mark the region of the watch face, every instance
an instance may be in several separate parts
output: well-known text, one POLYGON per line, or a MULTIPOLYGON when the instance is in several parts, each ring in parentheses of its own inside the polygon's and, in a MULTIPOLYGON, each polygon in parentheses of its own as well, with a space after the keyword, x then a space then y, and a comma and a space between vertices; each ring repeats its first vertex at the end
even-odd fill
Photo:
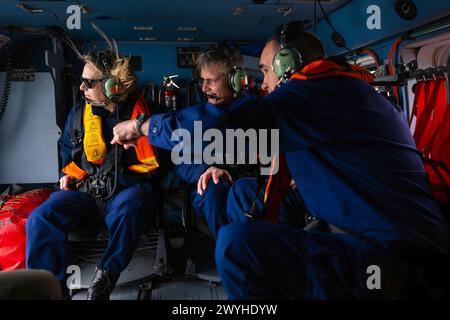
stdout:
POLYGON ((146 114, 143 113, 139 114, 136 118, 136 120, 140 121, 144 119, 145 115, 146 114))

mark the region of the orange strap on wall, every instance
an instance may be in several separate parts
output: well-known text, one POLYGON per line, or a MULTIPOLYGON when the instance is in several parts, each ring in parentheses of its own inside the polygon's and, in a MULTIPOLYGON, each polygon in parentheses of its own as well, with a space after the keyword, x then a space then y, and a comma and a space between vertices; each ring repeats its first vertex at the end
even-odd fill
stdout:
POLYGON ((414 136, 418 149, 424 152, 426 157, 431 149, 431 142, 443 118, 445 112, 447 96, 446 93, 445 79, 441 79, 426 81, 425 84, 425 103, 423 111, 417 119, 414 136))
POLYGON ((437 132, 434 140, 432 145, 430 154, 432 159, 443 162, 450 169, 450 104, 448 104, 440 126, 437 132))
POLYGON ((414 133, 414 137, 418 149, 423 152, 424 158, 424 167, 427 173, 432 193, 435 198, 439 203, 449 205, 450 203, 450 105, 447 105, 447 81, 443 78, 439 78, 435 80, 419 81, 416 85, 415 97, 411 119, 416 116, 416 123, 414 133))
POLYGON ((415 86, 415 95, 414 99, 413 106, 409 123, 409 126, 411 126, 413 118, 415 117, 416 119, 416 128, 417 126, 417 122, 423 111, 425 104, 425 81, 418 81, 415 86))
POLYGON ((421 144, 423 143, 424 147, 424 154, 427 158, 431 156, 431 150, 435 139, 437 134, 445 123, 442 122, 446 113, 447 105, 447 96, 446 79, 437 79, 437 82, 435 90, 437 92, 433 92, 434 96, 433 102, 435 103, 435 108, 428 126, 422 139, 421 144))

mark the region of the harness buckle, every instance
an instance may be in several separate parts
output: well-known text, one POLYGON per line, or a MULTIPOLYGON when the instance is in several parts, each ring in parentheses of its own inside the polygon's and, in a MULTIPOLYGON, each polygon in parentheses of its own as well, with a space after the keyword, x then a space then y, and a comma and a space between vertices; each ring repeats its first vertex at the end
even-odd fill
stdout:
POLYGON ((71 136, 71 141, 74 146, 76 146, 80 145, 83 141, 83 136, 81 132, 75 132, 75 130, 71 136))
POLYGON ((85 187, 87 192, 96 198, 104 198, 110 194, 111 190, 111 185, 112 187, 111 179, 112 178, 107 175, 101 174, 99 170, 93 175, 89 176, 85 181, 85 187))

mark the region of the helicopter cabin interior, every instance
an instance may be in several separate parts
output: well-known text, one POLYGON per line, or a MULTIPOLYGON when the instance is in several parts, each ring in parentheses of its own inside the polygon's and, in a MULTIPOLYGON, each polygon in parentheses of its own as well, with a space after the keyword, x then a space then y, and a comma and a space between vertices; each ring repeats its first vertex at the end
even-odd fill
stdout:
MULTIPOLYGON (((83 100, 80 90, 83 65, 72 46, 84 53, 109 48, 102 33, 114 41, 121 55, 128 56, 137 79, 138 91, 154 113, 177 111, 205 101, 195 64, 199 55, 213 43, 226 42, 238 50, 244 59, 244 68, 254 81, 254 92, 260 92, 263 79, 259 58, 266 41, 280 25, 293 21, 301 21, 304 29, 316 35, 323 43, 327 56, 337 56, 348 62, 368 69, 376 79, 371 85, 381 94, 401 108, 417 143, 427 144, 440 139, 441 146, 450 146, 449 72, 450 52, 450 1, 402 0, 173 0, 169 1, 41 0, 0 0, 0 190, 3 206, 9 200, 27 191, 42 188, 54 189, 60 177, 61 164, 58 157, 58 140, 62 134, 69 111, 83 100), (420 102, 425 109, 430 100, 435 101, 434 122, 424 128, 418 124, 417 109, 420 102), (439 95, 426 96, 421 102, 414 96, 428 84, 440 86, 439 95)), ((154 218, 155 222, 141 237, 130 263, 120 277, 110 299, 117 300, 223 300, 227 298, 214 262, 214 240, 205 221, 194 212, 190 197, 197 184, 183 182, 170 167, 160 182, 162 204, 154 218)), ((72 278, 70 297, 75 300, 85 299, 96 265, 101 258, 108 241, 108 233, 101 224, 90 221, 89 225, 69 234, 69 242, 75 254, 80 278, 72 278)), ((450 200, 450 154, 443 154, 438 169, 433 166, 433 153, 424 153, 424 162, 433 193, 448 220, 450 200)), ((78 270, 70 269, 69 276, 78 270)))

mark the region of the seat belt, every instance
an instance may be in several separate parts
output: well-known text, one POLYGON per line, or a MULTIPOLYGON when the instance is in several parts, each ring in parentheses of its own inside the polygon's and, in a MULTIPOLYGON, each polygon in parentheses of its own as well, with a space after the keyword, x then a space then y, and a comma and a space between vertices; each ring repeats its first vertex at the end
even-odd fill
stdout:
POLYGON ((277 223, 279 218, 279 210, 282 202, 289 190, 292 177, 289 171, 288 165, 286 159, 285 154, 279 154, 278 157, 275 155, 272 161, 271 174, 265 190, 264 199, 264 207, 266 211, 265 220, 275 223, 277 223), (278 161, 278 169, 277 173, 273 173, 276 167, 276 161, 278 161))
POLYGON ((266 186, 263 199, 260 191, 261 191, 266 180, 266 177, 258 173, 256 191, 254 200, 253 200, 249 211, 243 212, 243 214, 252 220, 260 220, 260 219, 274 223, 278 223, 280 206, 290 187, 291 177, 284 154, 280 154, 272 157, 269 179, 266 186), (256 203, 258 199, 263 202, 263 212, 256 212, 256 203), (275 169, 278 164, 278 170, 275 174, 275 169))
POLYGON ((77 166, 81 168, 82 159, 81 157, 83 146, 83 135, 82 116, 84 109, 84 104, 77 107, 74 112, 73 119, 72 128, 70 132, 71 134, 72 149, 71 156, 72 161, 74 161, 77 166))

